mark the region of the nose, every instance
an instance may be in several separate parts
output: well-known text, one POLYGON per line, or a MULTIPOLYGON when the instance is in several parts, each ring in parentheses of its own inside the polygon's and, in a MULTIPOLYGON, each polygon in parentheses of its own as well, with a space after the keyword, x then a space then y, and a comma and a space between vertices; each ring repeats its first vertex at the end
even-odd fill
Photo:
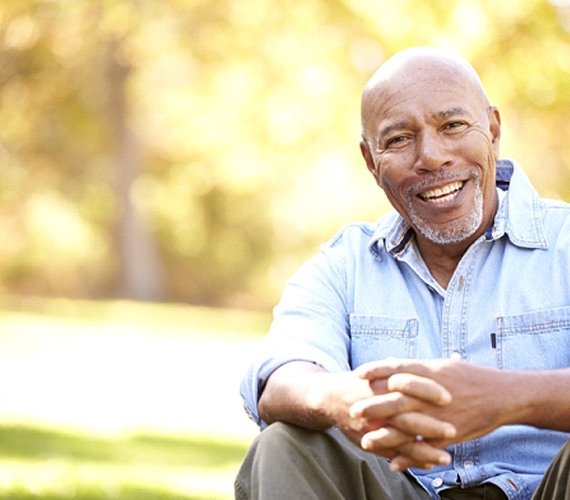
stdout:
POLYGON ((448 146, 444 138, 434 131, 424 131, 417 137, 416 144, 416 155, 415 168, 418 173, 436 171, 452 163, 452 157, 448 146))

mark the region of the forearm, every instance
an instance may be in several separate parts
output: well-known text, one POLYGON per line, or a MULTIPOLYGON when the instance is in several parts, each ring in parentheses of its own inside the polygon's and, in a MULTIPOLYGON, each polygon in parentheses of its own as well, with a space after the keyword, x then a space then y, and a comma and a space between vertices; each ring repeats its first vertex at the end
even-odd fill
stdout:
POLYGON ((324 369, 317 365, 307 362, 299 362, 295 361, 279 367, 269 378, 258 403, 259 416, 269 424, 278 421, 286 422, 310 429, 324 429, 333 425, 332 421, 320 406, 315 395, 317 391, 316 387, 320 385, 319 378, 327 373, 324 369))
POLYGON ((516 407, 520 416, 510 423, 519 423, 547 429, 570 432, 570 367, 558 370, 513 372, 512 376, 514 383, 511 384, 512 390, 516 392, 516 407))

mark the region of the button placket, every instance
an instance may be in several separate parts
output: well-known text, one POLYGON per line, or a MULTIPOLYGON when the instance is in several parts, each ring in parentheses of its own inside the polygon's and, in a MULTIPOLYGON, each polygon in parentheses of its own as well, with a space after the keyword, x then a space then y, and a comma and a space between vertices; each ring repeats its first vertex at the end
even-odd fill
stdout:
POLYGON ((443 484, 443 479, 440 477, 435 477, 431 482, 432 487, 437 488, 441 487, 443 484))

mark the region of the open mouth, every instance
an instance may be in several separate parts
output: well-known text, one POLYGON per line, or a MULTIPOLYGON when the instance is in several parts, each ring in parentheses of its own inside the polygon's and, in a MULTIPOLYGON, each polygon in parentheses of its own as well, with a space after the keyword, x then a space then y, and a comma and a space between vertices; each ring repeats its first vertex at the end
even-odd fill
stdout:
POLYGON ((424 201, 431 203, 443 203, 452 200, 461 190, 464 185, 464 181, 456 181, 441 187, 425 191, 419 194, 419 197, 424 201))

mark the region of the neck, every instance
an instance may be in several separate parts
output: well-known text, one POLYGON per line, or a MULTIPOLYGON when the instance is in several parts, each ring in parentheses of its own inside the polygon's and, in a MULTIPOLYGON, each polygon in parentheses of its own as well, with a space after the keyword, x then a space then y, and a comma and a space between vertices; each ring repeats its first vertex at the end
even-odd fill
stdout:
POLYGON ((446 289, 461 259, 469 247, 479 235, 474 236, 464 241, 455 244, 445 245, 436 244, 424 238, 416 233, 416 242, 423 259, 427 266, 432 276, 442 287, 446 289))
POLYGON ((446 289, 460 260, 468 249, 478 238, 484 234, 486 230, 492 223, 498 208, 498 198, 495 190, 493 190, 494 195, 489 201, 491 209, 483 220, 478 229, 473 235, 459 242, 445 245, 435 243, 416 231, 415 236, 417 245, 422 257, 434 279, 444 288, 446 289))

